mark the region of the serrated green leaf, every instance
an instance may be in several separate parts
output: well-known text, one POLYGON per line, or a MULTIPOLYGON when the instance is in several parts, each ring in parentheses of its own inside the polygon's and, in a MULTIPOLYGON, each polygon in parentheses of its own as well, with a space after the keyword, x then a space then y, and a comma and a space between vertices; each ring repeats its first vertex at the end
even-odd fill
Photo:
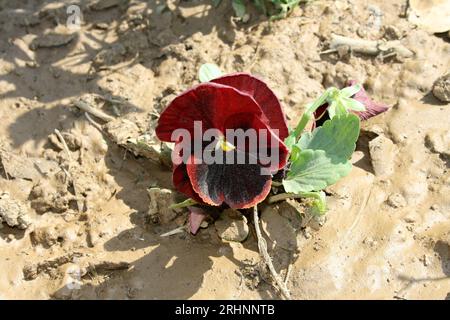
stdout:
POLYGON ((220 69, 217 65, 209 63, 205 63, 200 67, 198 77, 199 75, 199 80, 202 82, 207 82, 219 77, 223 74, 222 73, 220 69))
POLYGON ((327 120, 321 127, 316 128, 313 132, 303 134, 297 144, 298 147, 302 150, 308 149, 325 151, 327 157, 331 159, 333 163, 345 162, 350 158, 356 146, 356 142, 358 138, 360 129, 360 121, 357 115, 348 113, 348 114, 333 117, 331 120, 327 120))
POLYGON ((287 177, 282 183, 286 192, 292 193, 296 193, 322 190, 326 187, 335 183, 341 178, 347 175, 351 171, 352 165, 349 161, 341 163, 334 163, 324 150, 313 150, 307 149, 300 152, 296 161, 292 163, 290 170, 287 177))
POLYGON ((237 17, 243 18, 246 12, 246 6, 243 0, 232 0, 232 6, 234 10, 237 17))

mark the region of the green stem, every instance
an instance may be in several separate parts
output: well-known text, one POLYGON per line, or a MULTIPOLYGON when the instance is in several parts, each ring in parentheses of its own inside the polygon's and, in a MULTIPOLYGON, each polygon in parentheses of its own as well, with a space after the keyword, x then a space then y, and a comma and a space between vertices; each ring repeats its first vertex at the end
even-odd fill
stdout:
POLYGON ((169 205, 169 209, 178 209, 191 206, 196 204, 198 203, 194 200, 189 198, 190 199, 188 199, 184 201, 179 203, 173 204, 170 207, 169 205))
POLYGON ((305 112, 302 116, 302 117, 294 131, 294 134, 296 141, 300 138, 300 136, 307 124, 310 120, 312 116, 312 114, 305 112))
POLYGON ((308 106, 298 124, 294 131, 294 135, 296 139, 296 141, 299 139, 301 134, 308 123, 312 117, 314 112, 323 104, 325 103, 329 96, 331 91, 334 88, 329 88, 318 98, 309 106, 308 106))

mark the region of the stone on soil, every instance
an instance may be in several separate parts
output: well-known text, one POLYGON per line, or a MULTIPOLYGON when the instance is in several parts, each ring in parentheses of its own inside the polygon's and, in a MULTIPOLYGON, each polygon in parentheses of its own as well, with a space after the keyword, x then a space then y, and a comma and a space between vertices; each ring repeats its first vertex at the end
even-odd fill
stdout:
POLYGON ((249 233, 249 229, 246 217, 242 215, 238 210, 228 209, 223 211, 219 219, 215 223, 215 227, 220 238, 225 241, 242 242, 247 238, 249 233))
POLYGON ((9 193, 5 192, 0 195, 0 227, 2 222, 5 222, 8 226, 12 227, 16 227, 20 229, 24 229, 28 228, 31 224, 31 219, 29 216, 28 210, 25 205, 15 199, 11 199, 9 193))

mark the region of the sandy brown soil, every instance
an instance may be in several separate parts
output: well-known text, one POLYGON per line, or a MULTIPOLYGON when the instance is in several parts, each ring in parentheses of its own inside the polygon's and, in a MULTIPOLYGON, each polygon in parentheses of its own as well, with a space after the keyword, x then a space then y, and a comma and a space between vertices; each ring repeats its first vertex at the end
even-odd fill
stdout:
POLYGON ((283 275, 292 264, 288 285, 295 299, 395 299, 444 299, 450 297, 450 120, 449 105, 437 100, 431 92, 435 80, 450 71, 450 43, 446 34, 433 35, 409 23, 403 15, 406 1, 318 0, 300 7, 288 18, 270 24, 253 10, 247 24, 234 20, 231 7, 226 0, 215 10, 207 0, 104 1, 113 7, 90 6, 94 1, 79 1, 83 14, 83 24, 78 32, 65 30, 66 6, 78 1, 0 1, 0 143, 1 150, 0 213, 11 217, 0 230, 0 299, 103 299, 108 298, 131 299, 262 299, 280 297, 260 267, 255 237, 252 231, 245 242, 222 242, 213 224, 193 236, 185 233, 163 238, 159 236, 184 222, 185 213, 166 223, 155 224, 148 220, 149 199, 147 189, 153 186, 171 188, 171 172, 163 166, 143 157, 136 157, 112 141, 110 136, 94 127, 71 101, 83 97, 111 116, 132 121, 142 133, 152 134, 156 115, 175 95, 197 82, 197 70, 202 63, 214 62, 227 72, 248 71, 263 77, 279 96, 292 125, 296 122, 304 106, 328 86, 343 86, 349 78, 361 81, 374 98, 391 106, 389 111, 364 123, 354 158, 354 168, 350 175, 327 190, 330 209, 321 225, 294 226, 286 216, 286 203, 273 207, 265 227, 276 266, 283 275), (344 52, 319 54, 327 49, 332 32, 354 38, 399 40, 416 54, 410 58, 390 56, 384 58, 344 52), (55 133, 56 128, 63 134, 69 148, 68 154, 55 133))

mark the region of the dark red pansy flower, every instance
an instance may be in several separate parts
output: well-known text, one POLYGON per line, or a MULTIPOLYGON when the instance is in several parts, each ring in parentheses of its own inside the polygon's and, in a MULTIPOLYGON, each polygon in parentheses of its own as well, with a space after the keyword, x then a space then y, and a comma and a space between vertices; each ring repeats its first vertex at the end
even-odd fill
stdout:
MULTIPOLYGON (((196 163, 194 150, 188 155, 178 155, 190 160, 173 166, 173 181, 175 188, 189 197, 201 203, 217 206, 225 204, 232 208, 238 209, 251 207, 265 199, 270 190, 272 178, 270 174, 261 174, 261 169, 266 168, 272 175, 285 166, 287 161, 288 151, 283 141, 288 135, 288 131, 284 114, 277 98, 264 82, 249 74, 243 73, 237 73, 215 79, 210 82, 200 84, 176 97, 161 114, 156 131, 158 138, 163 141, 170 141, 175 142, 176 148, 182 141, 171 141, 172 134, 176 129, 185 129, 194 137, 194 121, 201 121, 203 133, 209 129, 216 129, 225 137, 227 129, 247 129, 264 130, 267 135, 267 143, 258 135, 258 148, 265 148, 264 153, 278 155, 275 163, 265 163, 258 158, 255 162, 247 161, 243 163, 196 163)), ((241 156, 248 159, 256 154, 251 152, 246 144, 244 148, 235 146, 232 141, 225 141, 216 151, 224 154, 233 153, 235 157, 241 156)))
MULTIPOLYGON (((360 102, 365 106, 366 110, 361 112, 355 111, 350 111, 357 115, 358 115, 361 120, 366 120, 372 117, 384 112, 390 108, 388 106, 382 103, 374 102, 368 95, 364 88, 361 85, 361 90, 355 94, 352 98, 360 102)), ((314 113, 314 117, 315 121, 313 124, 313 128, 320 126, 327 120, 329 119, 327 111, 328 103, 325 103, 317 109, 314 113)), ((348 83, 348 86, 352 86, 358 83, 354 80, 350 80, 348 83)))

